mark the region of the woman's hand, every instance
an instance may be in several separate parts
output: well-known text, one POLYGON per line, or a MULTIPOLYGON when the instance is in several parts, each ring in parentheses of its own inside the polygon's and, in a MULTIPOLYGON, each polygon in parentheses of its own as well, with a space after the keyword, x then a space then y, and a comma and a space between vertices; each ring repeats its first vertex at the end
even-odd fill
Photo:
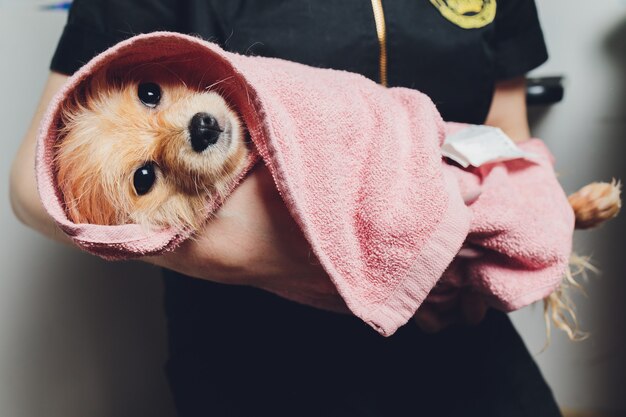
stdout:
POLYGON ((268 169, 260 163, 234 191, 217 213, 194 238, 185 242, 174 252, 146 259, 147 261, 191 276, 229 284, 249 285, 269 291, 291 299, 333 311, 348 311, 334 286, 312 253, 309 245, 278 193, 268 169))
MULTIPOLYGON (((454 324, 473 325, 480 323, 484 317, 488 307, 480 295, 461 288, 443 302, 431 302, 427 298, 414 316, 414 320, 423 331, 430 332, 438 332, 454 324)), ((521 142, 530 139, 530 131, 527 119, 526 96, 526 82, 524 76, 509 80, 497 82, 490 110, 485 124, 501 128, 514 142, 521 142)), ((458 256, 468 258, 481 255, 471 254, 466 249, 462 249, 458 256)), ((471 200, 470 196, 464 196, 466 203, 471 200)))

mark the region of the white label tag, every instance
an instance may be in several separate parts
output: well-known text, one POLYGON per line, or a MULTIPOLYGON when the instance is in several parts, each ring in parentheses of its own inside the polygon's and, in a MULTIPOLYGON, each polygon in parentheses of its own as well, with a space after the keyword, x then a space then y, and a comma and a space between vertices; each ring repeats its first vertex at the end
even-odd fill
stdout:
POLYGON ((501 129, 488 126, 476 125, 472 125, 466 128, 447 136, 442 147, 442 154, 458 163, 466 169, 469 165, 478 167, 486 163, 510 160, 524 158, 532 161, 536 161, 536 155, 521 150, 516 145, 501 129))

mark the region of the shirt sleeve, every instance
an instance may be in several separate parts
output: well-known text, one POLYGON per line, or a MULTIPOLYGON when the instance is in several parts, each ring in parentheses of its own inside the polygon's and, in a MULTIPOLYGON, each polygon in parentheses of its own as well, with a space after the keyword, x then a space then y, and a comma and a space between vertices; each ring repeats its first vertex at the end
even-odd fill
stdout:
POLYGON ((73 73, 93 57, 109 47, 120 41, 137 34, 161 30, 176 31, 185 31, 184 22, 185 2, 174 0, 74 0, 69 12, 68 20, 60 39, 50 65, 51 70, 69 75, 73 73))
POLYGON ((549 58, 534 0, 498 0, 495 22, 495 57, 496 77, 499 81, 521 76, 545 62, 549 58))

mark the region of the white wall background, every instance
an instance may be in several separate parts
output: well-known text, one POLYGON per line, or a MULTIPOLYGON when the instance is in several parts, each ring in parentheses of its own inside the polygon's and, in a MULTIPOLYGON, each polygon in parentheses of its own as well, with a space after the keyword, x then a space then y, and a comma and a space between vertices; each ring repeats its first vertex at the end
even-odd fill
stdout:
POLYGON ((13 216, 7 196, 10 164, 38 101, 51 57, 66 19, 66 13, 61 11, 39 11, 40 0, 0 0, 0 123, 4 148, 0 155, 0 327, 0 417, 57 417, 78 416, 101 417, 174 416, 174 410, 163 371, 166 355, 165 323, 162 306, 162 289, 157 268, 135 263, 108 263, 45 239, 20 224, 13 216))
MULTIPOLYGON (((11 162, 34 109, 44 81, 50 58, 66 18, 65 12, 43 12, 37 9, 38 0, 0 0, 0 124, 3 134, 4 152, 0 152, 0 286, 0 417, 131 416, 174 416, 174 411, 163 373, 166 351, 161 282, 156 269, 135 263, 108 263, 50 242, 19 224, 12 215, 7 196, 7 180, 11 162)), ((618 177, 626 178, 626 80, 626 0, 573 1, 537 0, 552 59, 534 73, 538 75, 564 74, 568 78, 565 101, 548 109, 535 109, 531 114, 536 135, 545 139, 556 154, 563 185, 569 192, 590 181, 618 177)), ((625 323, 626 269, 626 215, 600 230, 577 235, 577 252, 594 255, 595 262, 603 271, 602 279, 593 279, 588 285, 589 299, 577 298, 583 328, 593 331, 590 340, 573 344, 557 333, 550 348, 536 357, 560 404, 568 408, 626 412, 626 327, 625 323)), ((512 314, 515 322, 532 352, 539 352, 545 340, 540 306, 512 314)))
MULTIPOLYGON (((567 77, 564 102, 546 109, 533 109, 531 116, 534 134, 545 139, 557 157, 557 169, 565 189, 571 191, 594 180, 609 180, 616 177, 626 181, 626 42, 626 0, 571 1, 537 0, 541 19, 550 55, 549 61, 533 73, 537 75, 563 74, 567 77)), ((592 332, 589 340, 572 344, 561 332, 547 351, 535 357, 551 385, 559 403, 570 408, 626 412, 626 284, 626 216, 622 216, 601 229, 577 234, 574 246, 578 253, 593 255, 593 262, 603 271, 599 279, 591 278, 587 286, 589 298, 576 297, 582 327, 592 332)), ((541 319, 541 307, 513 313, 514 320, 532 352, 539 352, 545 340, 541 319)))

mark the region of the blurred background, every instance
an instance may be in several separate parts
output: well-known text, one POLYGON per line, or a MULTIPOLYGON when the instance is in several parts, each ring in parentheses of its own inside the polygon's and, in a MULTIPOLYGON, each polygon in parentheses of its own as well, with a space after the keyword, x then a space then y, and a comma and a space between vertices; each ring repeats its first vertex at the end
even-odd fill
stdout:
MULTIPOLYGON (((7 195, 10 164, 35 108, 48 71, 47 67, 67 17, 63 8, 44 10, 41 6, 49 3, 33 0, 0 0, 0 124, 6 151, 0 152, 0 280, 0 417, 139 416, 171 417, 175 414, 163 371, 166 354, 165 321, 162 309, 162 291, 158 268, 136 263, 108 263, 49 241, 19 223, 13 216, 7 195)), ((565 97, 559 104, 531 107, 530 116, 534 135, 543 138, 554 152, 561 181, 568 193, 594 180, 626 179, 626 47, 626 0, 570 1, 536 0, 551 59, 530 75, 536 77, 564 75, 565 97)), ((588 297, 575 296, 581 326, 592 334, 583 342, 571 343, 562 332, 554 331, 551 345, 544 352, 545 330, 541 304, 512 313, 513 320, 552 388, 559 404, 571 416, 626 416, 626 213, 606 226, 593 232, 576 232, 575 251, 590 256, 603 273, 586 284, 588 297)))

